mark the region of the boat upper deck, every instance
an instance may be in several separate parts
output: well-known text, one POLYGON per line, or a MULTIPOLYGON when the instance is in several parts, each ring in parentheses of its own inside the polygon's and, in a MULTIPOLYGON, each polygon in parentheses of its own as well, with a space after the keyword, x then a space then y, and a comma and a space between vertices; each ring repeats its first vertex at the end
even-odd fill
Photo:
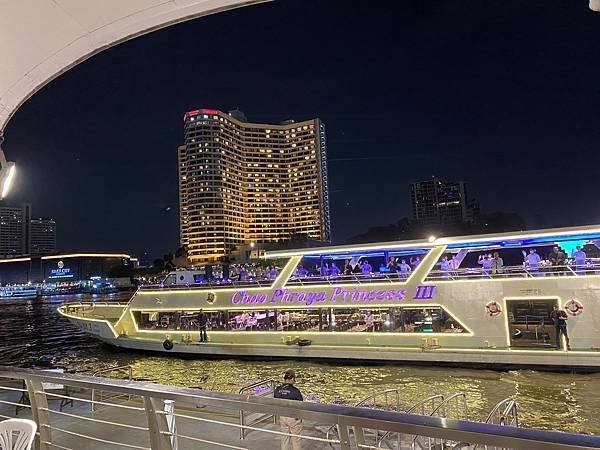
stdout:
POLYGON ((568 228, 468 236, 432 238, 425 240, 418 240, 320 247, 304 249, 267 252, 262 262, 227 266, 227 272, 212 271, 209 277, 206 270, 173 272, 160 285, 144 286, 140 289, 203 289, 272 288, 274 284, 288 286, 383 283, 406 283, 413 273, 425 271, 424 281, 481 279, 538 278, 557 276, 577 276, 600 275, 600 225, 568 228), (434 249, 441 249, 440 258, 425 268, 420 263, 434 249))

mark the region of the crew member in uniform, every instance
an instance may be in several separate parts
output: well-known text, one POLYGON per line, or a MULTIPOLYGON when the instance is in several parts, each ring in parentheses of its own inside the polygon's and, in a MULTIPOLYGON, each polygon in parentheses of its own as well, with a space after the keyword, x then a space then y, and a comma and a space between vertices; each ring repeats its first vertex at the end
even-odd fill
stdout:
MULTIPOLYGON (((299 389, 294 386, 295 381, 295 370, 289 369, 285 372, 284 377, 283 384, 276 388, 274 392, 274 397, 277 398, 289 400, 303 401, 303 397, 299 389)), ((280 417, 280 423, 283 433, 298 435, 302 432, 302 420, 297 418, 287 417, 280 417)), ((301 438, 284 435, 281 438, 281 450, 302 450, 301 438)))
POLYGON ((569 338, 567 331, 567 319, 568 317, 565 311, 561 309, 556 305, 554 305, 550 317, 553 321, 555 326, 556 334, 556 346, 558 350, 561 346, 560 344, 561 334, 565 336, 567 346, 567 350, 571 350, 569 338))

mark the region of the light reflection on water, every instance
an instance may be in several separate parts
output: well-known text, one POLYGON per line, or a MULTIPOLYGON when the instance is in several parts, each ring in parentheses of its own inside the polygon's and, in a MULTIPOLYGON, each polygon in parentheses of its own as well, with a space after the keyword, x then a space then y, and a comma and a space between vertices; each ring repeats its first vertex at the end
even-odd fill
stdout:
POLYGON ((402 403, 408 405, 436 393, 450 394, 461 391, 467 394, 471 419, 482 420, 497 402, 512 395, 518 400, 520 420, 523 426, 583 433, 600 433, 600 415, 596 414, 600 389, 600 374, 576 374, 541 372, 528 370, 502 371, 375 364, 364 365, 358 364, 318 363, 307 361, 268 361, 225 359, 198 359, 161 356, 118 350, 98 342, 82 333, 57 314, 56 308, 65 296, 40 300, 22 299, 0 300, 0 364, 27 367, 64 367, 67 371, 91 374, 99 370, 120 365, 132 365, 134 378, 154 382, 236 393, 245 384, 269 378, 279 379, 289 365, 301 373, 298 386, 308 398, 316 401, 352 404, 375 392, 400 387, 402 403))

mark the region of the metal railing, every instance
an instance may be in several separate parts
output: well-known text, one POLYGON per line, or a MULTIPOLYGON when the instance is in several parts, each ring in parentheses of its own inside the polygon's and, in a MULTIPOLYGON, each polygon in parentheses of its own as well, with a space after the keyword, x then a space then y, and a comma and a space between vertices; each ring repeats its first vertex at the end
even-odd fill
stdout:
MULTIPOLYGON (((356 403, 355 403, 354 407, 359 408, 365 408, 376 409, 386 411, 390 411, 401 412, 400 394, 400 390, 396 388, 392 388, 379 392, 370 395, 356 403)), ((337 425, 333 425, 326 431, 326 438, 336 440, 339 438, 337 425)), ((374 434, 374 440, 377 442, 388 433, 379 433, 379 430, 363 430, 368 434, 374 434)))
POLYGON ((534 268, 522 265, 510 266, 505 266, 499 269, 487 269, 479 267, 471 268, 463 268, 443 270, 433 270, 426 276, 426 281, 441 280, 474 279, 492 279, 513 278, 517 277, 524 278, 533 278, 557 276, 569 276, 600 275, 600 264, 591 264, 586 266, 560 265, 544 265, 534 268))
MULTIPOLYGON (((440 404, 444 402, 444 396, 441 394, 437 394, 421 400, 414 404, 404 412, 408 414, 416 414, 424 416, 429 416, 437 409, 440 404)), ((397 435, 395 440, 400 443, 401 439, 401 435, 388 431, 376 441, 377 447, 380 448, 389 442, 393 434, 397 435)))
MULTIPOLYGON (((273 397, 276 385, 276 381, 273 379, 267 379, 244 386, 239 391, 239 395, 252 395, 264 397, 273 397)), ((256 413, 249 418, 244 410, 240 410, 239 414, 240 420, 240 439, 243 440, 246 438, 247 430, 246 426, 252 426, 265 421, 272 419, 275 424, 277 420, 277 416, 270 414, 264 414, 256 413)))
MULTIPOLYGON (((330 443, 338 449, 378 448, 366 443, 364 430, 389 431, 405 435, 416 435, 453 442, 467 443, 471 446, 477 444, 522 450, 563 450, 600 448, 600 437, 534 430, 372 409, 283 400, 264 397, 205 391, 132 381, 0 367, 0 381, 6 382, 10 379, 24 380, 31 398, 31 413, 39 428, 38 450, 96 448, 111 449, 174 450, 172 438, 176 434, 170 431, 166 416, 174 417, 177 422, 176 442, 195 448, 258 448, 269 450, 279 447, 279 438, 283 436, 299 439, 318 448, 330 443), (269 423, 251 427, 239 425, 237 413, 242 410, 249 412, 299 418, 304 421, 304 427, 297 435, 280 429, 269 423), (92 415, 88 408, 80 408, 80 404, 88 404, 91 400, 82 393, 100 389, 141 398, 141 402, 103 402, 108 407, 92 415), (41 382, 66 384, 79 396, 73 397, 75 404, 66 414, 48 407, 48 397, 62 395, 45 392, 41 382), (339 440, 327 439, 319 427, 337 426, 339 440), (241 441, 238 434, 232 432, 244 427, 257 433, 252 433, 252 442, 241 441), (165 400, 174 400, 174 413, 164 412, 165 400)), ((9 401, 19 392, 0 390, 2 401, 9 401)), ((0 405, 0 415, 7 418, 11 405, 0 405)), ((12 389, 17 389, 5 383, 0 383, 12 389)))
MULTIPOLYGON (((95 411, 95 405, 100 404, 107 400, 121 398, 126 398, 127 400, 131 400, 131 395, 116 394, 112 393, 112 395, 106 395, 106 390, 91 389, 91 412, 95 411)), ((133 378, 133 367, 130 365, 123 365, 119 366, 111 367, 94 372, 93 375, 94 377, 98 377, 117 372, 127 372, 127 378, 130 382, 133 378)))

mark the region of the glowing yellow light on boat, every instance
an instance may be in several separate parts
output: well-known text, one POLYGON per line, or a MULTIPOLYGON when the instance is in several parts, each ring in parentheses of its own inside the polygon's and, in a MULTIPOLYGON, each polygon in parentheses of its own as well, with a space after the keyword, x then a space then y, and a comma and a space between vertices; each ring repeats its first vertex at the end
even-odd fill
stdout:
POLYGON ((431 236, 428 238, 428 242, 431 243, 435 242, 436 238, 436 237, 432 235, 433 236, 431 236))

